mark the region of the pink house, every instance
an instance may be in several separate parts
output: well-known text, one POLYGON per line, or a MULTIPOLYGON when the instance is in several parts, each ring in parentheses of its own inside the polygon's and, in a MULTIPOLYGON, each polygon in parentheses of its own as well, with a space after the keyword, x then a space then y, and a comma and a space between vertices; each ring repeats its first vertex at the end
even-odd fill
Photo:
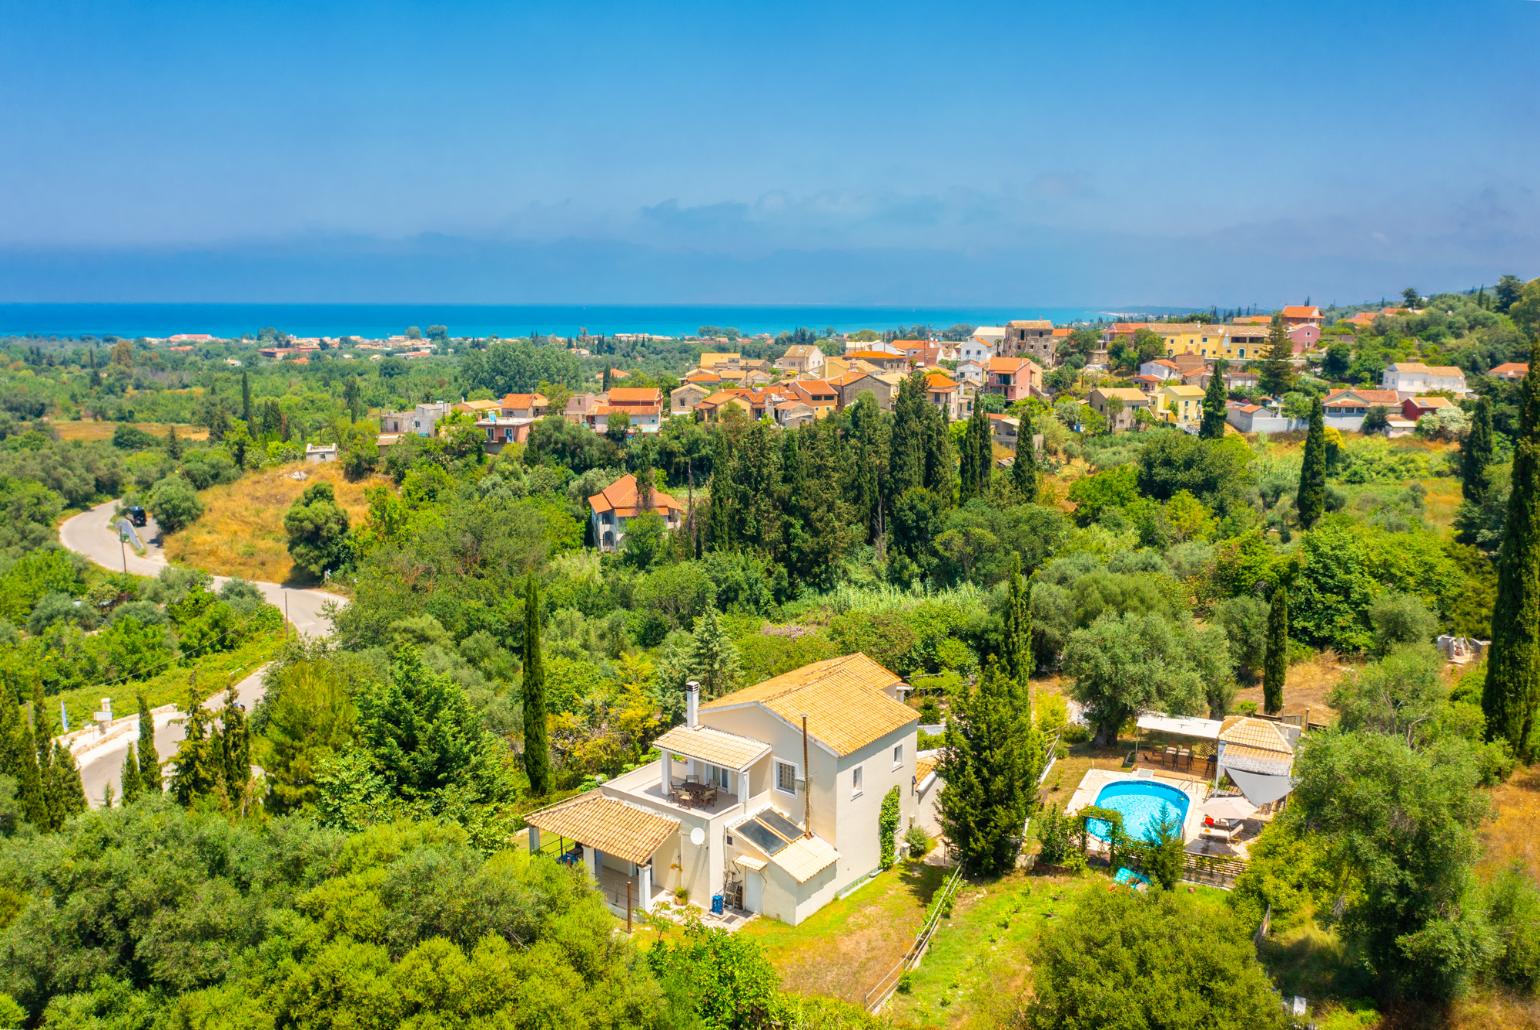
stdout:
POLYGON ((1042 390, 1042 368, 1029 358, 1013 357, 992 357, 985 364, 985 392, 1001 393, 1009 403, 1024 399, 1042 390))
POLYGON ((1292 350, 1295 355, 1299 355, 1316 348, 1321 338, 1321 328, 1319 322, 1302 322, 1288 328, 1287 333, 1292 342, 1292 350))

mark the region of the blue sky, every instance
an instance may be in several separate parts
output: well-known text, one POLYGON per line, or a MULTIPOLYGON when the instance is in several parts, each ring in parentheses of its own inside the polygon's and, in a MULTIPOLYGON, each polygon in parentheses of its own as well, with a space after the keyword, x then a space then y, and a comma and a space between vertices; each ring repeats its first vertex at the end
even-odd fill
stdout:
POLYGON ((102 2, 0 3, 0 300, 372 300, 923 304, 1275 303, 1291 299, 1342 300, 1540 274, 1540 6, 1532 0, 1325 3, 647 4, 102 2))

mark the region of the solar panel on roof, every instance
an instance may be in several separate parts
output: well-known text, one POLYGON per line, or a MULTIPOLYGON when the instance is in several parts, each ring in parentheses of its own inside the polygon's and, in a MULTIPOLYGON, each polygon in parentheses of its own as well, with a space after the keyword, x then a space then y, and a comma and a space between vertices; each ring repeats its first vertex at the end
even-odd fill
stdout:
POLYGON ((792 822, 776 810, 768 809, 758 814, 757 818, 773 830, 789 840, 795 840, 803 835, 803 829, 792 822))
POLYGON ((756 819, 749 819, 735 827, 733 832, 744 837, 762 849, 768 854, 773 856, 786 847, 788 843, 756 819))

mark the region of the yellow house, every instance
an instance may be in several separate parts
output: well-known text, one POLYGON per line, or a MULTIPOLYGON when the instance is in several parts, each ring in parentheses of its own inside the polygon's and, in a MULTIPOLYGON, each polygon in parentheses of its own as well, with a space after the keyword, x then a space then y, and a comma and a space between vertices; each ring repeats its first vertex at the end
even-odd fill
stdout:
POLYGON ((705 370, 713 370, 720 366, 734 366, 741 363, 741 352, 702 352, 698 367, 705 370))
POLYGON ((1207 358, 1232 357, 1225 352, 1228 326, 1213 324, 1184 324, 1152 325, 1151 329, 1161 336, 1165 345, 1167 357, 1190 353, 1207 358))
POLYGON ((1163 386, 1156 394, 1156 408, 1167 421, 1179 423, 1195 422, 1201 419, 1204 390, 1196 385, 1176 384, 1163 386))

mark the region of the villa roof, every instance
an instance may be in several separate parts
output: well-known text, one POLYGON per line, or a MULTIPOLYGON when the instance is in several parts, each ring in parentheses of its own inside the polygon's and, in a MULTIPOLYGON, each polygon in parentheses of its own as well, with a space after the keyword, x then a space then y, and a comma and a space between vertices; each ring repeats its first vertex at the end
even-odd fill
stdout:
POLYGON ((1463 371, 1456 366, 1430 366, 1420 362, 1398 362, 1388 366, 1391 371, 1427 374, 1452 377, 1457 376, 1463 378, 1463 371))
POLYGON ((1031 359, 1023 357, 1016 357, 996 356, 988 359, 985 366, 989 372, 1000 374, 1015 374, 1035 364, 1031 359))
POLYGON ((772 751, 770 745, 754 739, 714 728, 702 726, 691 727, 681 725, 670 729, 654 741, 654 747, 732 770, 746 769, 772 751))
POLYGON ((1285 319, 1294 318, 1322 318, 1319 307, 1304 305, 1287 305, 1282 310, 1281 314, 1285 319))
POLYGON ((608 391, 607 400, 611 406, 620 405, 624 406, 637 405, 655 405, 661 403, 661 391, 655 387, 633 387, 629 388, 613 388, 608 391))
POLYGON ((539 392, 532 393, 510 393, 504 396, 501 403, 503 407, 518 408, 540 406, 548 404, 548 398, 539 392))
POLYGON ((926 382, 927 390, 931 392, 948 392, 957 390, 958 383, 949 376, 940 372, 931 372, 926 375, 926 382))
POLYGON ((1520 362, 1505 362, 1492 368, 1488 374, 1496 377, 1507 378, 1522 378, 1527 375, 1529 368, 1528 363, 1520 362))
POLYGON ((798 728, 804 715, 808 716, 808 735, 839 755, 848 755, 893 732, 918 721, 918 712, 884 692, 902 682, 900 677, 863 654, 857 653, 813 663, 716 699, 702 706, 703 712, 755 703, 798 728))
MULTIPOLYGON (((620 518, 629 518, 641 513, 640 495, 635 475, 627 474, 612 483, 599 493, 588 498, 590 505, 597 514, 612 511, 620 518)), ((653 489, 652 494, 652 504, 648 511, 658 514, 666 514, 671 511, 684 511, 684 506, 664 491, 653 489)))
POLYGON ((1037 329, 1052 329, 1053 327, 1051 320, 1041 319, 1031 319, 1027 320, 1013 320, 1008 323, 1009 327, 1014 328, 1037 329))
POLYGON ((1217 739, 1228 745, 1246 746, 1274 752, 1280 752, 1292 755, 1294 749, 1277 724, 1271 721, 1247 716, 1231 716, 1223 720, 1217 739))
POLYGON ((914 776, 917 783, 923 783, 937 769, 938 761, 936 756, 917 757, 914 776))
POLYGON ((1323 406, 1344 407, 1396 406, 1400 403, 1399 395, 1393 390, 1345 389, 1330 393, 1323 401, 1323 406))
POLYGON ((670 835, 679 831, 680 821, 608 796, 594 790, 525 816, 528 824, 544 832, 572 839, 627 861, 645 865, 670 835))

